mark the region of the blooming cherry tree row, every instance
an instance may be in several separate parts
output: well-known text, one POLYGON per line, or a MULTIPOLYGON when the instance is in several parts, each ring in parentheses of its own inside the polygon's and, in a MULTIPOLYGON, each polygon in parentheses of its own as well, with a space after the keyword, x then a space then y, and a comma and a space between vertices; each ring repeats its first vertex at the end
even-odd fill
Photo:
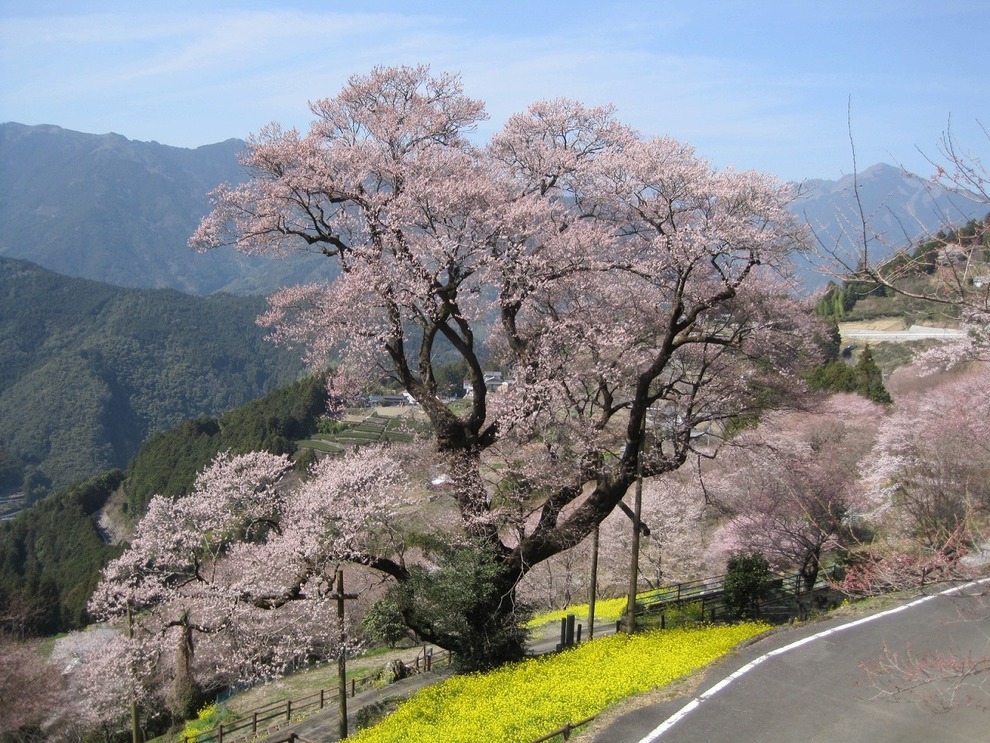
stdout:
MULTIPOLYGON (((337 656, 340 630, 330 618, 335 614, 333 575, 344 560, 359 561, 390 534, 387 521, 403 492, 398 464, 378 449, 371 448, 342 459, 320 462, 302 483, 291 476, 288 457, 259 452, 238 456, 222 455, 197 477, 193 493, 175 501, 154 497, 126 552, 108 565, 90 604, 90 612, 106 621, 128 618, 135 641, 120 637, 121 648, 137 642, 145 665, 168 664, 173 681, 168 700, 176 712, 187 712, 185 700, 196 697, 195 691, 243 681, 275 677, 308 660, 337 656)), ((133 658, 116 675, 136 681, 133 658)))

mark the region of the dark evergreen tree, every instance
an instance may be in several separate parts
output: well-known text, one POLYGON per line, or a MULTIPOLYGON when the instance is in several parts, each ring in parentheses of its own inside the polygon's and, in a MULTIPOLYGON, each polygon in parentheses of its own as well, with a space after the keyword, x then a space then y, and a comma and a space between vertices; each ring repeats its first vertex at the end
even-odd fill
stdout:
POLYGON ((892 404, 892 399, 884 385, 882 371, 876 363, 868 344, 861 353, 855 368, 856 383, 857 387, 855 391, 870 400, 882 404, 892 404))

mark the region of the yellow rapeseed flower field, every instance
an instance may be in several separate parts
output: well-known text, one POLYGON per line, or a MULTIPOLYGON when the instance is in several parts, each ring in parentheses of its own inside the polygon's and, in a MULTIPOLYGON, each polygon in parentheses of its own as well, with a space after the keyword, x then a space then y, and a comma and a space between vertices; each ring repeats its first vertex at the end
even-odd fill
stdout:
POLYGON ((480 740, 528 743, 568 724, 594 715, 626 697, 661 687, 711 662, 742 641, 768 629, 761 623, 745 623, 736 625, 657 631, 630 636, 616 635, 588 642, 568 651, 511 664, 488 673, 457 676, 419 692, 380 723, 351 737, 357 743, 434 743, 439 740, 451 743, 474 743, 480 740))
MULTIPOLYGON (((553 622, 558 622, 569 614, 574 614, 577 619, 587 620, 589 611, 589 604, 579 604, 564 609, 541 613, 528 622, 526 626, 533 627, 541 626, 553 622)), ((617 598, 598 600, 596 604, 596 623, 614 622, 625 615, 627 603, 627 596, 617 598)))

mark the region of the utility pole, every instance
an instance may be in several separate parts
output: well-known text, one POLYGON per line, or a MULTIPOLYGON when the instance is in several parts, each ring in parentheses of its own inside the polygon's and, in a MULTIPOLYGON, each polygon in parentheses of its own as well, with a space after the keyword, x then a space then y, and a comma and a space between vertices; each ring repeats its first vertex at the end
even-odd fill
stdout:
MULTIPOLYGON (((136 692, 132 691, 132 697, 130 706, 132 735, 132 743, 142 743, 143 738, 140 727, 138 706, 136 696, 136 692)), ((133 622, 131 605, 128 600, 127 609, 127 616, 128 638, 133 640, 133 622)), ((133 663, 130 670, 133 678, 134 673, 133 663)))
POLYGON ((593 532, 592 547, 592 553, 589 602, 588 623, 588 640, 593 639, 594 635, 595 614, 597 585, 598 559, 599 553, 599 536, 600 528, 597 524, 593 532))
POLYGON ((640 438, 637 449, 636 487, 634 493, 634 502, 632 518, 633 526, 631 562, 627 604, 626 633, 631 634, 635 633, 636 613, 636 599, 638 584, 638 562, 640 543, 642 497, 643 463, 645 452, 645 427, 647 411, 644 411, 643 418, 640 429, 640 438))
POLYGON ((356 599, 358 594, 344 594, 343 570, 339 568, 336 572, 336 593, 330 596, 337 599, 337 611, 339 636, 338 667, 339 727, 339 736, 341 740, 348 738, 347 709, 346 654, 346 638, 344 604, 345 599, 356 599))

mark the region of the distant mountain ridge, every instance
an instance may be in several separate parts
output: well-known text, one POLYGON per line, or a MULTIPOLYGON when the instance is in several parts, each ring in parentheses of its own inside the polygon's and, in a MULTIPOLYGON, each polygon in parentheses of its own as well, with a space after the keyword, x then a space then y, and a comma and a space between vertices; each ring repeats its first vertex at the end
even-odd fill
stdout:
POLYGON ((267 294, 279 286, 297 283, 309 277, 331 275, 332 263, 321 256, 301 256, 285 261, 243 256, 228 248, 199 254, 187 247, 187 240, 210 207, 207 194, 223 182, 237 183, 246 177, 236 158, 246 144, 236 139, 192 149, 129 140, 117 134, 98 135, 75 132, 55 126, 0 123, 0 256, 23 259, 68 276, 87 278, 126 287, 171 288, 199 296, 221 291, 238 294, 267 294))
MULTIPOLYGON (((246 177, 236 158, 246 144, 237 138, 191 150, 131 140, 116 134, 85 134, 48 125, 34 126, 0 123, 0 255, 28 260, 59 273, 129 287, 170 288, 201 296, 221 291, 238 294, 267 294, 278 287, 334 275, 334 263, 319 255, 298 254, 284 261, 241 255, 229 248, 200 255, 188 248, 186 242, 210 207, 207 194, 223 182, 238 183, 246 177)), ((883 237, 870 245, 877 256, 946 225, 946 218, 956 225, 984 217, 989 206, 947 191, 890 165, 878 164, 861 171, 857 178, 864 214, 870 218, 871 231, 883 237)), ((849 246, 861 222, 854 196, 852 175, 833 181, 812 178, 794 186, 798 196, 790 210, 810 225, 823 243, 849 246)), ((801 270, 807 284, 823 284, 827 279, 814 261, 801 270)))
MULTIPOLYGON (((939 230, 961 225, 973 219, 982 220, 990 210, 990 206, 977 198, 946 190, 931 182, 892 165, 880 163, 872 166, 855 175, 847 175, 835 181, 812 179, 796 185, 797 197, 789 209, 813 229, 818 240, 846 255, 862 252, 863 238, 862 216, 867 218, 868 226, 866 238, 871 262, 891 255, 893 249, 906 246, 925 236, 936 234, 939 230), (856 200, 857 188, 863 215, 856 200)), ((802 270, 809 284, 826 282, 828 276, 814 276, 822 262, 812 262, 802 270)))

